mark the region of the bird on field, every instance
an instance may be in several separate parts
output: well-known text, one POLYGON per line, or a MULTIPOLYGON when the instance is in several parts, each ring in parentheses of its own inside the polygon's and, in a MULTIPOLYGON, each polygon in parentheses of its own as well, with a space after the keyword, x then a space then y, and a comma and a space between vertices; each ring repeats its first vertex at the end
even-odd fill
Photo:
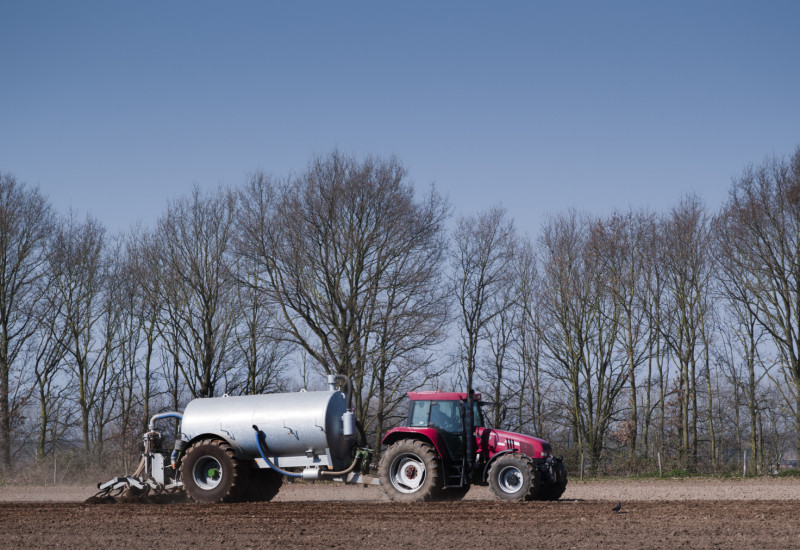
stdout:
POLYGON ((612 509, 613 512, 619 512, 621 508, 621 502, 618 502, 612 509))

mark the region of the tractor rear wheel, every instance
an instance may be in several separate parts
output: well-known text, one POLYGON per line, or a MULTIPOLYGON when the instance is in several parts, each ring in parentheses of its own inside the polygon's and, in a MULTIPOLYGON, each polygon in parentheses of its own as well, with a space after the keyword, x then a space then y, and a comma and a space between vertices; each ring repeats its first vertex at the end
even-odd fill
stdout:
POLYGON ((419 502, 438 499, 442 494, 440 467, 438 454, 432 445, 417 440, 405 439, 392 444, 384 453, 379 466, 380 477, 383 490, 391 500, 401 502, 419 502))
POLYGON ((181 478, 187 494, 194 502, 203 503, 233 502, 240 499, 246 487, 247 471, 240 462, 231 446, 225 441, 218 439, 206 439, 195 442, 188 448, 182 461, 181 470, 181 478))
POLYGON ((520 453, 510 453, 499 457, 492 464, 489 471, 489 484, 494 494, 502 500, 515 501, 532 500, 539 491, 540 479, 539 473, 530 458, 520 453))

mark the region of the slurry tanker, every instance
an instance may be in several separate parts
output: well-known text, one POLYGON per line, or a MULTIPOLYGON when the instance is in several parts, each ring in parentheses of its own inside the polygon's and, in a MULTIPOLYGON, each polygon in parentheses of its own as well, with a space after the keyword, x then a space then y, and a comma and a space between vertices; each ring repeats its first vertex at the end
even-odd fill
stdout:
POLYGON ((550 444, 541 438, 488 427, 482 412, 483 402, 479 394, 435 391, 410 392, 408 413, 403 425, 388 430, 381 441, 384 446, 377 468, 373 463, 377 453, 367 446, 352 407, 352 383, 346 376, 330 375, 327 390, 193 399, 182 412, 167 412, 154 415, 143 437, 143 456, 135 473, 98 484, 99 493, 93 498, 102 500, 124 495, 144 496, 184 494, 197 503, 271 500, 286 477, 307 480, 331 479, 353 484, 379 484, 391 500, 406 502, 460 499, 472 485, 487 485, 500 500, 558 500, 567 488, 567 473, 561 460, 553 456, 550 444), (180 435, 169 449, 164 434, 157 429, 159 422, 169 418, 180 420, 180 435))

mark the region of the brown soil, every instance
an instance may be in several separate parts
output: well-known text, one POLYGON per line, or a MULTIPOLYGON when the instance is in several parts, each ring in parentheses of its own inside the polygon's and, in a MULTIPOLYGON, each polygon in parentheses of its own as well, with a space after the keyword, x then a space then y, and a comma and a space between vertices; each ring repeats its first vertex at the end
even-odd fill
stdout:
MULTIPOLYGON (((697 478, 648 480, 618 480, 586 481, 570 480, 564 498, 574 500, 643 501, 730 500, 800 500, 800 478, 751 478, 744 480, 730 479, 726 480, 697 478)), ((323 501, 389 502, 379 487, 355 485, 344 486, 340 483, 290 483, 286 482, 274 502, 323 501)), ((0 490, 0 502, 82 502, 96 493, 96 488, 91 486, 43 486, 1 485, 0 490)), ((492 493, 487 487, 473 487, 463 500, 494 500, 492 493)))
POLYGON ((131 504, 91 505, 71 503, 0 503, 1 548, 179 548, 249 548, 456 547, 497 546, 511 547, 550 546, 580 548, 615 547, 679 547, 696 548, 757 546, 761 548, 796 548, 800 539, 800 501, 645 501, 623 502, 620 513, 611 512, 614 502, 568 500, 552 503, 506 503, 491 501, 414 504, 347 502, 275 502, 258 504, 202 505, 181 504, 159 505, 131 504))
POLYGON ((334 483, 286 484, 273 502, 221 505, 116 503, 91 505, 79 503, 94 493, 92 487, 0 487, 0 548, 72 548, 123 547, 127 549, 201 546, 206 548, 337 547, 462 547, 489 546, 528 547, 534 545, 581 548, 611 547, 694 548, 753 546, 764 548, 800 547, 800 480, 755 479, 743 481, 692 480, 571 482, 563 500, 552 503, 505 503, 496 501, 485 487, 474 487, 461 502, 445 502, 410 505, 387 502, 379 487, 343 486, 334 483), (623 502, 619 514, 611 510, 616 502, 623 502))

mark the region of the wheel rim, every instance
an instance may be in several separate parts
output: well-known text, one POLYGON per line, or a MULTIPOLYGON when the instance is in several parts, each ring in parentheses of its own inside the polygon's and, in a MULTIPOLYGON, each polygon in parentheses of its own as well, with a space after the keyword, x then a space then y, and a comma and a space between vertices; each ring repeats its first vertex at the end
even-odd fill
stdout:
POLYGON ((411 454, 397 456, 393 461, 390 468, 390 480, 394 488, 403 493, 413 493, 419 490, 422 486, 426 478, 426 469, 424 463, 418 456, 411 454))
POLYGON ((523 487, 524 477, 520 469, 514 466, 506 466, 498 473, 498 485, 504 492, 512 494, 517 492, 523 487))
POLYGON ((193 479, 198 487, 204 490, 211 490, 217 487, 221 483, 223 471, 221 463, 215 458, 211 456, 203 456, 195 462, 193 470, 193 479))

